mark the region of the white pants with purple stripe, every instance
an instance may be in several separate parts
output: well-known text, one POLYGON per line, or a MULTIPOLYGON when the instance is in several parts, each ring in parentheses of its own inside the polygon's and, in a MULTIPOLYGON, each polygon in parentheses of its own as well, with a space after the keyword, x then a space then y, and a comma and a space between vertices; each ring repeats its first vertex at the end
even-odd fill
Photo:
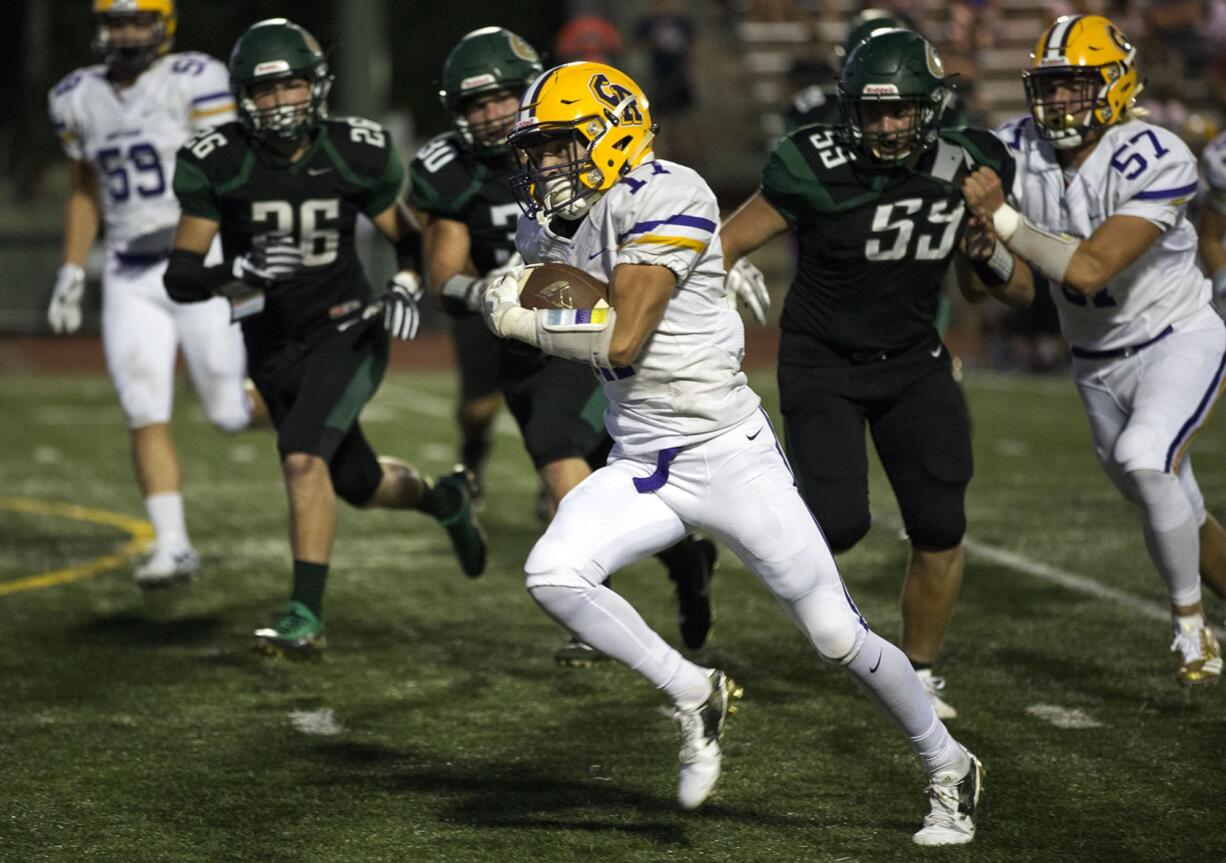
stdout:
POLYGON ((718 437, 680 450, 667 465, 666 479, 657 457, 630 457, 614 449, 607 466, 593 473, 563 499, 554 520, 525 563, 528 590, 547 613, 593 647, 633 668, 680 705, 701 703, 711 691, 706 671, 683 657, 648 626, 630 604, 602 584, 609 574, 674 544, 692 530, 704 530, 732 550, 779 601, 822 658, 846 666, 873 702, 900 726, 930 773, 964 768, 965 756, 936 716, 921 684, 903 653, 869 629, 848 594, 821 531, 800 496, 767 416, 759 411, 718 437))
POLYGON ((1075 359, 1073 369, 1076 383, 1088 416, 1096 456, 1118 487, 1131 497, 1125 477, 1132 471, 1147 470, 1179 474, 1189 496, 1200 500, 1186 455, 1188 445, 1207 418, 1223 388, 1226 366, 1226 325, 1208 305, 1195 315, 1176 324, 1173 334, 1129 357, 1105 360, 1075 359))

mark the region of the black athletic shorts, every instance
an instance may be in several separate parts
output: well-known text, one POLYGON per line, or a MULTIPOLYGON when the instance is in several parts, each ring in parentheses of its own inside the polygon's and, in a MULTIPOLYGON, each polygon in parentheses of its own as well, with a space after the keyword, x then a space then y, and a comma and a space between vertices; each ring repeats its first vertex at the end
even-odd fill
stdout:
POLYGON ((544 356, 537 352, 535 356, 508 356, 503 367, 502 391, 507 405, 520 428, 526 449, 536 468, 564 458, 585 458, 602 444, 606 437, 603 416, 606 400, 590 366, 561 358, 544 356))
POLYGON ((339 333, 332 328, 308 342, 299 340, 268 347, 248 344, 250 376, 267 404, 277 432, 277 446, 282 457, 294 452, 318 455, 328 463, 336 490, 345 500, 360 505, 368 501, 381 479, 381 468, 360 427, 357 417, 381 384, 388 360, 388 338, 379 315, 339 333))
POLYGON ((461 400, 467 402, 498 393, 503 341, 489 330, 481 315, 476 314, 452 319, 452 331, 460 377, 461 400))
POLYGON ((779 364, 778 375, 787 449, 802 495, 837 553, 853 546, 869 529, 868 470, 865 437, 866 425, 897 499, 910 540, 918 549, 939 550, 957 546, 965 531, 965 492, 973 473, 970 418, 960 386, 954 381, 947 351, 935 337, 931 344, 919 345, 889 358, 859 362, 839 359, 818 367, 779 364))

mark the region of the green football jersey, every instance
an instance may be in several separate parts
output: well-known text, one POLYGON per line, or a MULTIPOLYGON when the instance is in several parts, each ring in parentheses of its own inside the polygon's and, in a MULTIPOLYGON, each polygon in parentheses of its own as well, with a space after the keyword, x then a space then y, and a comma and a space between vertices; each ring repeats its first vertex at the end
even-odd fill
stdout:
POLYGON ((936 338, 934 323, 943 279, 963 233, 968 216, 960 190, 961 179, 978 165, 990 166, 1001 176, 1004 189, 1011 188, 1015 165, 1004 144, 987 131, 975 129, 941 131, 938 141, 912 170, 864 170, 841 144, 834 127, 805 127, 784 138, 774 150, 763 173, 761 193, 789 222, 798 239, 798 267, 782 311, 780 361, 802 365, 826 365, 832 354, 857 361, 896 352, 936 338))
POLYGON ((408 201, 413 208, 436 217, 462 222, 468 227, 471 243, 470 256, 479 273, 483 274, 503 263, 515 252, 515 236, 517 220, 521 211, 509 184, 510 177, 518 170, 513 157, 481 159, 470 154, 462 145, 458 133, 448 132, 433 139, 420 150, 410 165, 410 186, 408 201))
POLYGON ((183 213, 219 222, 224 256, 228 259, 247 252, 255 238, 264 234, 293 236, 304 250, 303 273, 268 290, 264 312, 243 320, 245 334, 267 344, 302 338, 330 322, 350 315, 371 301, 373 292, 363 273, 356 250, 354 234, 358 214, 374 217, 397 201, 404 179, 404 166, 386 131, 378 124, 359 118, 326 119, 320 126, 307 153, 292 164, 251 139, 237 121, 200 133, 178 152, 174 185, 183 213))

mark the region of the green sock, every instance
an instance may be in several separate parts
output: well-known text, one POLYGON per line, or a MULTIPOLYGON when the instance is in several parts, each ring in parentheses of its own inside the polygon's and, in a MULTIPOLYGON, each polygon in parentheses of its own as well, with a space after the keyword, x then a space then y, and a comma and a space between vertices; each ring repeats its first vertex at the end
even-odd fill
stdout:
POLYGON ((329 565, 303 561, 295 559, 293 563, 293 586, 291 599, 304 605, 321 620, 323 620, 322 605, 329 565))
POLYGON ((458 489, 449 484, 439 482, 436 480, 429 483, 423 496, 417 505, 417 508, 441 520, 451 517, 458 512, 463 502, 462 496, 458 489))

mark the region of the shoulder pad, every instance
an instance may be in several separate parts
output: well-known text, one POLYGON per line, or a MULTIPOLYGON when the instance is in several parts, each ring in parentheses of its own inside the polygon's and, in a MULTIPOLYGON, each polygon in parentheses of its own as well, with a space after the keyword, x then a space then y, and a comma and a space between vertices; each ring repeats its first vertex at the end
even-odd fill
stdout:
POLYGON ((233 172, 237 172, 249 148, 245 132, 240 123, 235 120, 219 126, 202 130, 186 141, 179 151, 178 158, 194 162, 211 176, 220 179, 233 172))

